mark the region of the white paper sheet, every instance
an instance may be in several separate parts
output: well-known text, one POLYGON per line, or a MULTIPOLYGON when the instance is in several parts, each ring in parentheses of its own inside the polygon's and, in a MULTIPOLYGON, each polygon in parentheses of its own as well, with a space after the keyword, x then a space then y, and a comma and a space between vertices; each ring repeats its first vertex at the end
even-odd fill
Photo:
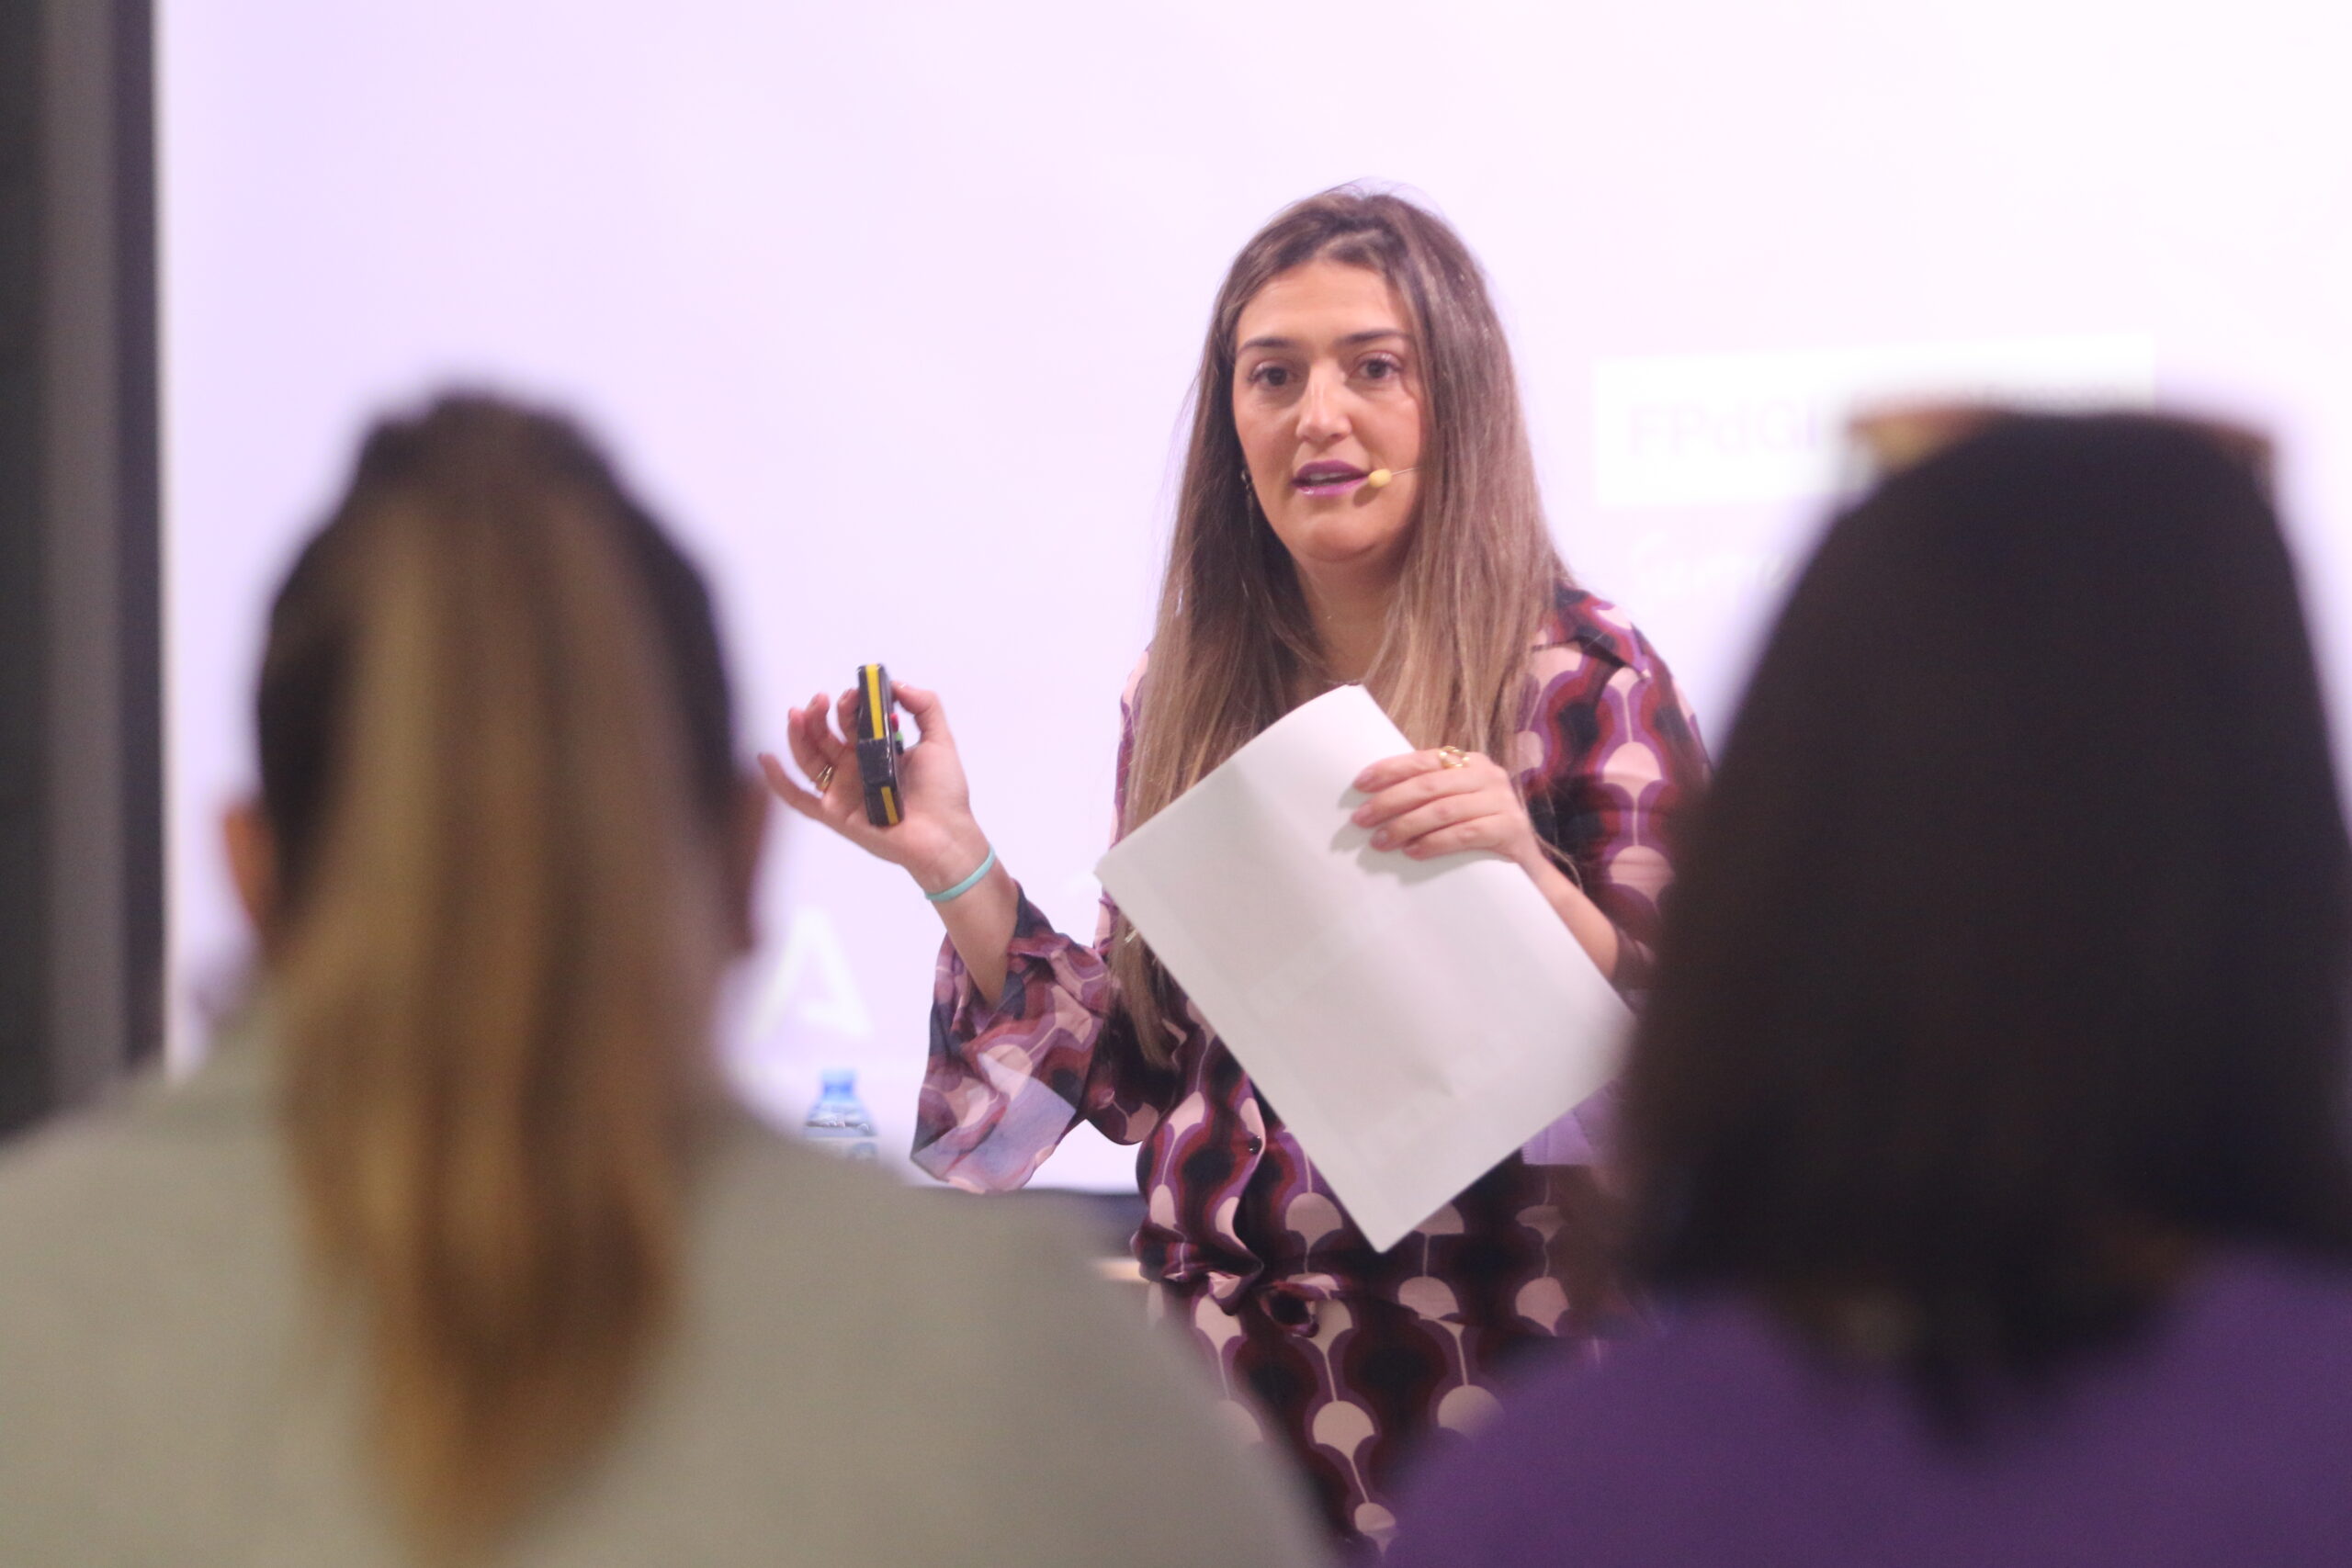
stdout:
POLYGON ((1600 1089, 1616 1068, 1629 1016, 1624 1006, 1521 868, 1484 852, 1419 862, 1374 848, 1348 817, 1363 798, 1351 783, 1365 765, 1411 748, 1363 687, 1343 686, 1287 715, 1105 854, 1097 870, 1102 884, 1251 1077, 1374 1247, 1386 1249, 1505 1156, 1600 1089))

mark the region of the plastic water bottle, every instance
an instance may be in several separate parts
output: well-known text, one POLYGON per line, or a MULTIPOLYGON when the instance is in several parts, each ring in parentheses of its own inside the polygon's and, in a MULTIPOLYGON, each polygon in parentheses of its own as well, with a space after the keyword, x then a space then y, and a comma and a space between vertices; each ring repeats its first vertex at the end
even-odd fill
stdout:
POLYGON ((855 1094, 855 1073, 848 1069, 831 1069, 820 1075, 820 1094, 804 1122, 804 1135, 819 1147, 852 1161, 876 1161, 878 1157, 876 1129, 867 1111, 855 1094))

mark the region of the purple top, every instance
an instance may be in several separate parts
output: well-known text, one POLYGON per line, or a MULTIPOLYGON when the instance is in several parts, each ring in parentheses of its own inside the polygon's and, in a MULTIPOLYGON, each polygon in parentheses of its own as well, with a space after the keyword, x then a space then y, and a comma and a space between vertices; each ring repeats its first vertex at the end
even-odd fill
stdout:
POLYGON ((1753 1308, 1722 1301, 1697 1307, 1663 1336, 1591 1368, 1566 1369, 1521 1388, 1492 1426, 1436 1461, 1409 1492, 1390 1567, 1571 1562, 1582 1567, 1899 1563, 1910 1568, 2258 1563, 2267 1568, 2352 1563, 2352 1269, 2257 1253, 2220 1254, 2137 1337, 2067 1369, 2043 1399, 2004 1411, 1973 1447, 1956 1447, 1926 1424, 1894 1378, 1831 1367, 1753 1308))

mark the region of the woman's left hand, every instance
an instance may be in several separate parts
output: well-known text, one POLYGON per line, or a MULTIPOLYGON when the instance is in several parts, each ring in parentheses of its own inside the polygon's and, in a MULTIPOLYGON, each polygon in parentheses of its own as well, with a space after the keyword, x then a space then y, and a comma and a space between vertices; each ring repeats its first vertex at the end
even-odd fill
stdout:
POLYGON ((1546 861, 1520 795, 1505 770, 1484 754, 1440 749, 1404 753, 1370 765, 1353 782, 1356 789, 1371 796, 1351 814, 1354 824, 1374 829, 1373 847, 1397 850, 1417 860, 1454 852, 1484 850, 1509 859, 1536 875, 1546 861))

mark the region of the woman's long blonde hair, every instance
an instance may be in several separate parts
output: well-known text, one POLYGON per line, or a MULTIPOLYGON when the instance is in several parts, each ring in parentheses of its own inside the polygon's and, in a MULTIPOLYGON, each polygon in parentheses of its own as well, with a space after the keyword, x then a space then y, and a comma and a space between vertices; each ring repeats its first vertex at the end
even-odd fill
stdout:
MULTIPOLYGON (((1216 301, 1195 388, 1193 425, 1148 671, 1134 716, 1135 747, 1121 808, 1122 833, 1147 820, 1306 696, 1331 683, 1291 558, 1254 502, 1233 416, 1238 321, 1248 303, 1276 276, 1317 260, 1363 267, 1383 276, 1402 298, 1419 344, 1424 419, 1417 513, 1384 639, 1363 682, 1416 747, 1458 745, 1512 766, 1527 653, 1564 572, 1544 521, 1510 351, 1479 266, 1455 233, 1435 215, 1394 195, 1343 186, 1303 200, 1273 219, 1237 255, 1216 301)), ((1112 960, 1140 1049, 1155 1063, 1170 1059, 1173 993, 1158 961, 1120 919, 1112 960)))
POLYGON ((484 399, 451 399, 370 434, 347 496, 300 559, 275 603, 258 704, 265 809, 277 851, 277 905, 266 931, 270 1005, 283 1065, 283 1126, 312 1260, 331 1298, 359 1324, 372 1377, 372 1449, 390 1495, 427 1560, 460 1561, 489 1547, 612 1429, 671 1314, 679 1291, 681 1201, 694 1126, 708 1102, 707 1043, 713 992, 732 949, 732 761, 726 687, 703 586, 584 439, 563 422, 484 399))

